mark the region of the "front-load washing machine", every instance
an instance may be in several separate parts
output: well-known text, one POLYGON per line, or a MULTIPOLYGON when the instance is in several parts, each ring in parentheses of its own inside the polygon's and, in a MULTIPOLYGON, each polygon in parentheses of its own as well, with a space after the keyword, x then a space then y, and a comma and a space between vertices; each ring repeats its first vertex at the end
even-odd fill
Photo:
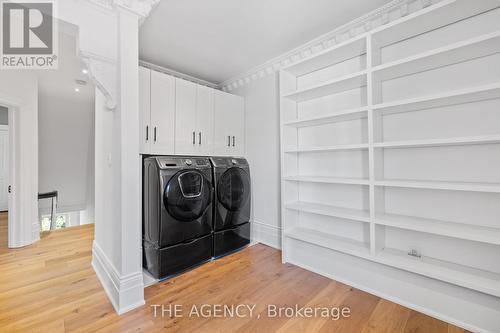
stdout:
POLYGON ((224 157, 211 157, 214 173, 215 194, 214 203, 214 257, 219 257, 237 250, 249 244, 250 242, 250 225, 251 193, 250 168, 248 163, 244 158, 224 157))
POLYGON ((212 234, 213 216, 213 177, 211 164, 208 158, 183 157, 171 156, 157 156, 144 158, 143 181, 143 266, 153 276, 159 280, 176 274, 210 260, 212 256, 213 238, 212 234))

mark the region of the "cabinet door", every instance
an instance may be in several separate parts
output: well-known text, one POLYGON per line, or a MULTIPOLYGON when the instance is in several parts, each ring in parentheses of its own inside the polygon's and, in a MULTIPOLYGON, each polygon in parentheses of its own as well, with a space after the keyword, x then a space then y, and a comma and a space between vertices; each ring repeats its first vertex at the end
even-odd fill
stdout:
POLYGON ((202 155, 211 155, 213 151, 213 142, 214 120, 214 89, 205 86, 197 85, 196 121, 196 128, 197 132, 196 134, 197 154, 202 155))
POLYGON ((230 116, 231 122, 230 126, 231 140, 231 156, 244 156, 245 150, 245 145, 244 116, 245 118, 244 109, 244 99, 238 96, 231 95, 231 107, 232 105, 230 116))
POLYGON ((143 67, 139 67, 139 96, 140 128, 140 153, 145 154, 150 154, 151 130, 151 71, 148 69, 143 67))
POLYGON ((150 133, 151 145, 151 153, 165 155, 174 153, 175 106, 175 78, 171 76, 155 71, 151 71, 151 123, 152 129, 150 133))
POLYGON ((231 124, 230 114, 231 106, 231 100, 228 98, 226 93, 215 89, 214 96, 214 135, 213 154, 217 156, 230 156, 231 154, 230 150, 231 144, 230 128, 231 124))
POLYGON ((197 150, 196 112, 196 105, 197 91, 196 84, 188 81, 176 78, 176 106, 175 129, 175 154, 182 155, 191 155, 196 154, 197 150))

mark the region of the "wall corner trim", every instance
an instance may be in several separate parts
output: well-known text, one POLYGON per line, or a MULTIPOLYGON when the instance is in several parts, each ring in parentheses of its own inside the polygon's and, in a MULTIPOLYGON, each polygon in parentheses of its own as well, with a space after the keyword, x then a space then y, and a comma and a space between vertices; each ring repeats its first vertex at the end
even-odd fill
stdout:
POLYGON ((129 275, 121 276, 99 245, 98 245, 94 239, 93 244, 92 266, 116 312, 120 315, 141 306, 145 304, 144 297, 144 287, 142 270, 129 275))
POLYGON ((281 250, 281 227, 280 227, 263 222, 254 220, 251 221, 252 229, 252 241, 266 245, 276 249, 281 250))

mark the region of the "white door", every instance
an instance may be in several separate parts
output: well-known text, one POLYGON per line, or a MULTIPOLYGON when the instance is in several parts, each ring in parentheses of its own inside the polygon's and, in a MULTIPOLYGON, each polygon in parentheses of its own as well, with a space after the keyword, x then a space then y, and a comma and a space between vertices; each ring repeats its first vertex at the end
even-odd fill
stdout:
POLYGON ((197 148, 198 142, 196 126, 196 109, 197 87, 195 83, 176 78, 176 106, 175 129, 175 154, 180 155, 195 155, 197 152, 197 148))
POLYGON ((0 125, 0 211, 7 211, 9 198, 8 192, 9 180, 9 133, 8 126, 4 125, 0 125))
POLYGON ((175 78, 169 75, 155 71, 151 71, 151 127, 149 135, 151 143, 151 153, 161 155, 175 154, 175 103, 176 95, 175 78))
POLYGON ((196 113, 197 145, 197 155, 212 155, 214 121, 214 89, 205 86, 197 85, 196 113))
POLYGON ((150 154, 151 130, 152 132, 151 125, 151 71, 148 69, 143 67, 139 67, 139 101, 140 123, 140 153, 146 154, 150 154))
POLYGON ((214 142, 213 146, 214 155, 219 156, 230 156, 230 148, 231 144, 230 127, 231 121, 230 117, 231 101, 227 96, 228 94, 217 89, 214 93, 214 142))

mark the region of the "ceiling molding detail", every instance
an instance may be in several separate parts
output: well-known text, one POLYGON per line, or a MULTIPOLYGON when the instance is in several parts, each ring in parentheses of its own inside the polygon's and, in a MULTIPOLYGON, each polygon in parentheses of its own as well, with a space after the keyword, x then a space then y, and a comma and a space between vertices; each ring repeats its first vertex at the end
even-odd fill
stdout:
POLYGON ((136 14, 141 18, 141 22, 147 17, 152 10, 161 0, 86 0, 106 9, 111 10, 117 7, 123 8, 132 12, 136 14))
POLYGON ((393 0, 393 1, 336 29, 325 34, 301 46, 270 60, 265 63, 225 81, 220 84, 219 88, 225 91, 230 91, 237 88, 276 72, 281 68, 311 57, 321 51, 331 48, 335 45, 372 30, 378 27, 418 11, 442 0, 393 0))
POLYGON ((215 83, 204 80, 185 74, 179 72, 168 68, 157 65, 141 60, 140 59, 139 64, 139 65, 146 68, 163 73, 182 79, 193 82, 198 84, 217 89, 219 89, 219 86, 215 83))

